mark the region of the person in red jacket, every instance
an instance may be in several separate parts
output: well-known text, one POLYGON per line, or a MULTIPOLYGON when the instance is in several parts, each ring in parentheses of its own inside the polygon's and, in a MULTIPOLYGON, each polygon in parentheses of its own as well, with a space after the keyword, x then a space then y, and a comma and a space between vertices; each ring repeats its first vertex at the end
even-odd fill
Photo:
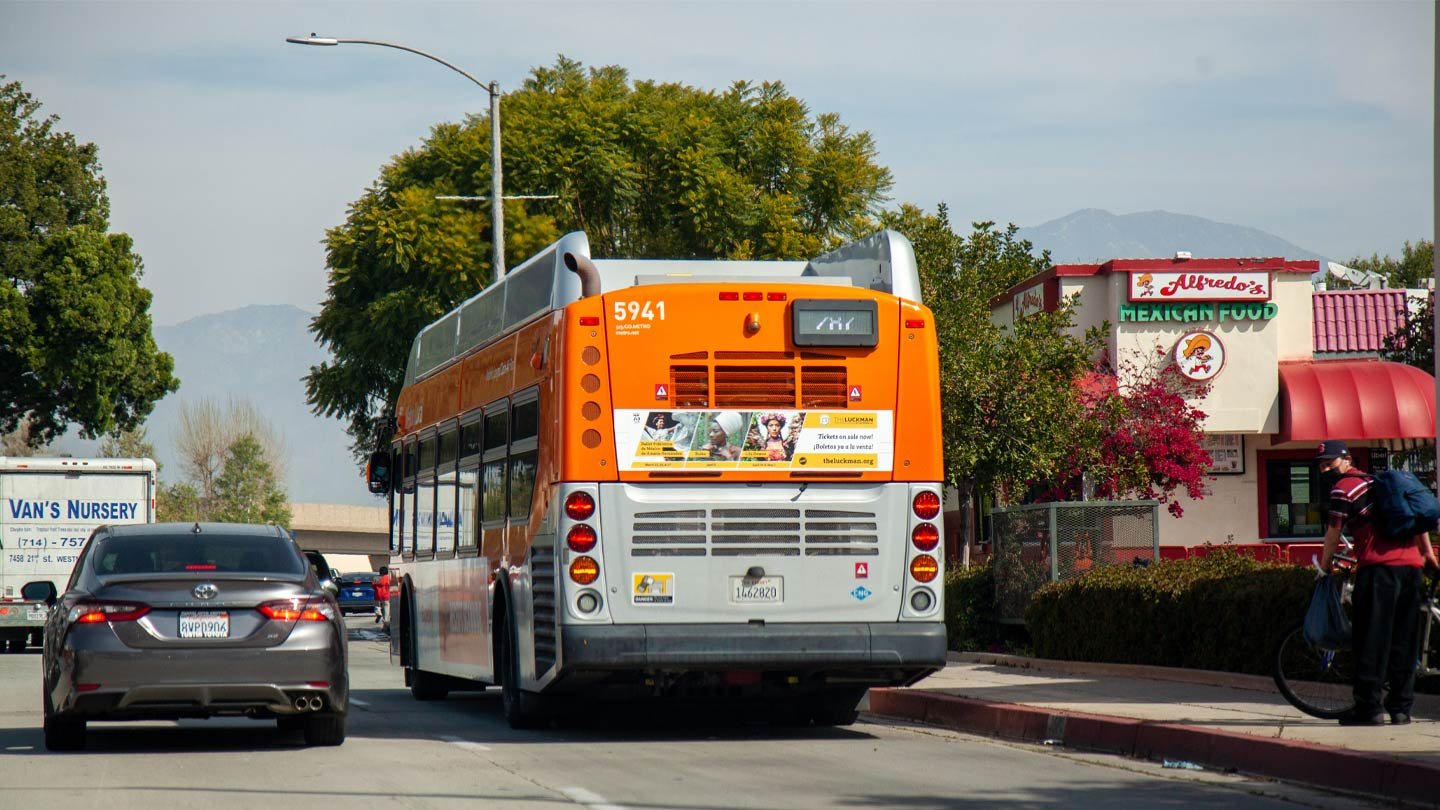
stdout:
POLYGON ((374 582, 374 589, 376 600, 375 622, 381 624, 388 629, 388 608, 390 585, 390 578, 388 567, 382 566, 379 570, 379 575, 374 582))

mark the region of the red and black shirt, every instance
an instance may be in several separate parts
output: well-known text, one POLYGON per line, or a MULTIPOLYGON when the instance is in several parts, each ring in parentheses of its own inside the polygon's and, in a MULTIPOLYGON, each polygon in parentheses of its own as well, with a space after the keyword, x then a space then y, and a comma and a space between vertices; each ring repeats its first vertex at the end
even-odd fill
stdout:
POLYGON ((1359 567, 1376 564, 1423 567, 1423 559, 1412 538, 1405 541, 1386 541, 1376 531, 1373 518, 1372 478, 1354 468, 1342 475, 1330 493, 1329 526, 1346 529, 1355 545, 1354 553, 1359 567))

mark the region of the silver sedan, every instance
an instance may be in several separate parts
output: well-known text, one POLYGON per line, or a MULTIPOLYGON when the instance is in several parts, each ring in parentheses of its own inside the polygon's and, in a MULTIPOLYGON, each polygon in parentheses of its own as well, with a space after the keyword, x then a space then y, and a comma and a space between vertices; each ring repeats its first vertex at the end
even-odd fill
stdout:
POLYGON ((25 589, 39 588, 53 605, 44 631, 43 700, 45 742, 50 751, 84 748, 87 721, 185 718, 230 715, 277 719, 281 731, 301 730, 308 745, 339 745, 345 739, 348 693, 346 630, 326 572, 317 572, 284 530, 274 526, 200 523, 101 527, 91 536, 76 563, 64 594, 48 583, 31 583, 25 589))

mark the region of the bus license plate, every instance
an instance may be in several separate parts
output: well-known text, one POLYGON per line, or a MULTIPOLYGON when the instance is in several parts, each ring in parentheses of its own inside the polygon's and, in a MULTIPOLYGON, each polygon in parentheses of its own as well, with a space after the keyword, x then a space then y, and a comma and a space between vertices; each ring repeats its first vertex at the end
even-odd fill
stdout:
POLYGON ((179 638, 229 638, 229 617, 227 612, 181 612, 179 620, 179 638))
POLYGON ((771 576, 756 578, 737 577, 730 578, 731 590, 731 603, 758 604, 782 603, 784 599, 783 577, 771 576))
POLYGON ((26 617, 28 621, 37 622, 42 622, 47 619, 48 609, 42 608, 32 608, 27 611, 26 617))

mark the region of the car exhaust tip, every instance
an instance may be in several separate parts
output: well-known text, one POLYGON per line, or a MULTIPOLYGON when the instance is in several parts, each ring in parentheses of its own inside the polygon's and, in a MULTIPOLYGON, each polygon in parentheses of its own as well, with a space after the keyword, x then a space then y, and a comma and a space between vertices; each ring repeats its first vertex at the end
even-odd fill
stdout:
POLYGON ((318 696, 313 696, 309 698, 308 707, 311 711, 317 711, 324 707, 323 700, 318 696))
POLYGON ((309 699, 303 695, 294 699, 294 707, 299 711, 307 711, 309 708, 309 699))

